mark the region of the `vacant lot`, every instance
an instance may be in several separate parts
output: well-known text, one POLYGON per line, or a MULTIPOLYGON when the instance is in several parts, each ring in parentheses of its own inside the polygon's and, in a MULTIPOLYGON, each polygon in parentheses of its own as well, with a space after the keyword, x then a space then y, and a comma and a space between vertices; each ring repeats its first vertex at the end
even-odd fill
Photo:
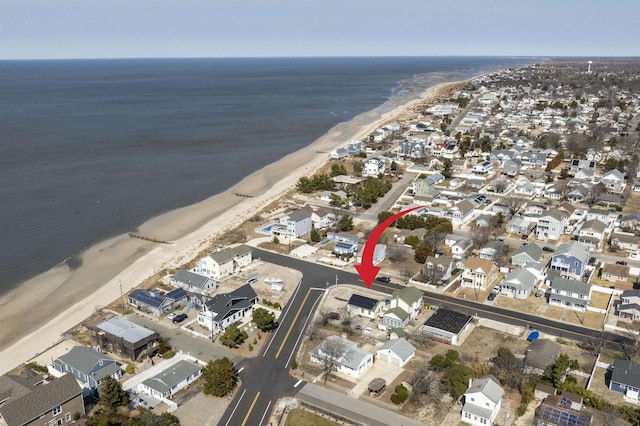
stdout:
POLYGON ((295 426, 299 425, 312 426, 339 426, 340 423, 331 420, 303 409, 292 409, 287 415, 285 426, 295 426))

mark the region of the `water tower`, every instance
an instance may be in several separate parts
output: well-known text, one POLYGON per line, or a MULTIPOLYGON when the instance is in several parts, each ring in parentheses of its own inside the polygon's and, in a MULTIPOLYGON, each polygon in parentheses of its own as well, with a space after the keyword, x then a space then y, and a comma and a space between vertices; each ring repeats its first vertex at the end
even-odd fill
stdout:
POLYGON ((589 74, 591 73, 591 69, 592 61, 588 61, 588 68, 587 73, 589 74))

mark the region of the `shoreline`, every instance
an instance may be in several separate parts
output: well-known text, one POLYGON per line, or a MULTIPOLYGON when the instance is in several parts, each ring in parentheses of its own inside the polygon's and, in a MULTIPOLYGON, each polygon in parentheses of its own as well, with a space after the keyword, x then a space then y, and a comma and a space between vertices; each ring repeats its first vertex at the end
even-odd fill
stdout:
POLYGON ((376 108, 358 115, 347 122, 339 123, 312 143, 251 174, 229 189, 195 204, 164 213, 145 222, 138 229, 139 233, 160 240, 173 241, 173 244, 157 244, 121 235, 101 242, 82 252, 78 257, 80 265, 72 269, 64 263, 19 285, 0 297, 0 322, 4 325, 0 334, 0 374, 29 359, 57 342, 62 334, 88 317, 97 309, 111 302, 130 290, 161 270, 180 266, 193 258, 210 244, 218 235, 236 227, 292 189, 301 176, 312 174, 329 161, 329 152, 344 145, 350 140, 364 137, 386 122, 391 121, 420 104, 432 101, 452 87, 469 80, 443 82, 440 75, 440 83, 426 81, 419 96, 385 111, 388 101, 376 108), (243 197, 234 194, 247 194, 253 197, 243 197))

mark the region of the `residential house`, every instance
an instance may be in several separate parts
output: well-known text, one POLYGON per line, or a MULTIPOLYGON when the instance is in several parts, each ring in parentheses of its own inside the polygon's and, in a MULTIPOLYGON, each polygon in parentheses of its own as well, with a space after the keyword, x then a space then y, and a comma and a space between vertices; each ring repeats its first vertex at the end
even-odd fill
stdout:
POLYGON ((600 182, 609 190, 616 191, 620 191, 625 187, 624 178, 624 174, 616 169, 614 169, 607 172, 601 177, 600 182))
POLYGON ((591 300, 591 284, 583 281, 560 277, 553 277, 551 285, 551 292, 549 296, 549 304, 560 307, 581 311, 585 311, 591 300))
POLYGON ((119 381, 123 374, 121 367, 114 359, 99 351, 94 349, 81 346, 74 346, 65 354, 54 360, 51 365, 51 372, 58 377, 70 372, 82 387, 89 390, 97 390, 105 377, 110 377, 119 381))
POLYGON ((558 394, 557 393, 557 389, 555 387, 541 383, 537 383, 534 389, 534 398, 541 400, 545 399, 549 396, 558 394))
POLYGON ((462 273, 462 287, 469 287, 481 289, 485 289, 497 279, 499 268, 495 262, 489 260, 472 257, 466 259, 464 265, 464 269, 462 273))
POLYGON ((247 284, 229 293, 217 295, 202 305, 202 310, 198 311, 197 316, 197 323, 209 329, 214 333, 222 332, 229 326, 245 317, 253 311, 253 305, 257 302, 258 298, 251 285, 247 284))
POLYGON ((511 264, 522 267, 527 264, 531 262, 537 262, 541 259, 543 252, 542 248, 537 245, 533 243, 530 243, 525 245, 521 245, 511 258, 511 264))
POLYGON ((490 225, 493 220, 494 216, 489 214, 481 214, 474 222, 476 227, 483 227, 485 228, 490 226, 490 225))
POLYGON ((330 158, 333 159, 341 159, 345 158, 349 156, 347 149, 343 148, 338 148, 330 153, 330 158))
POLYGON ((562 200, 564 193, 566 185, 563 183, 556 183, 547 186, 543 191, 542 196, 551 200, 558 201, 562 200))
POLYGON ((311 212, 307 209, 301 208, 288 213, 281 217, 278 224, 273 225, 271 229, 271 234, 278 237, 293 238, 297 238, 310 232, 312 228, 311 212))
POLYGON ((475 165, 474 165, 472 169, 472 172, 478 174, 486 174, 492 171, 493 170, 493 166, 490 162, 486 161, 483 162, 475 165))
POLYGON ((157 290, 151 290, 137 289, 132 291, 128 297, 128 303, 142 311, 159 317, 180 307, 186 306, 189 297, 183 288, 178 288, 172 291, 162 294, 157 290))
POLYGON ((597 249, 602 241, 604 241, 607 224, 602 222, 598 219, 595 219, 584 222, 582 226, 578 232, 578 241, 583 244, 591 250, 597 249))
POLYGON ((376 352, 377 358, 390 364, 400 367, 404 367, 409 361, 415 357, 416 348, 404 338, 397 339, 390 339, 381 347, 376 352))
POLYGON ((539 375, 543 374, 547 366, 555 362, 559 355, 561 347, 559 343, 551 340, 541 338, 532 341, 526 351, 524 361, 524 373, 539 375))
POLYGON ((622 292, 620 305, 618 307, 618 314, 621 318, 628 319, 634 321, 640 320, 640 290, 636 289, 631 290, 626 290, 622 292))
POLYGON ((462 225, 466 223, 471 217, 473 213, 474 209, 474 205, 470 201, 465 199, 459 202, 445 211, 445 217, 450 219, 454 225, 462 225))
POLYGON ((436 184, 436 179, 432 176, 419 175, 412 183, 412 187, 413 195, 418 198, 424 198, 431 197, 440 192, 435 188, 436 184))
POLYGON ((463 422, 478 426, 489 425, 493 425, 496 418, 500 410, 504 391, 501 387, 497 378, 492 375, 488 375, 472 381, 469 387, 464 394, 464 402, 461 415, 463 422))
POLYGON ((363 176, 368 177, 377 177, 381 174, 384 174, 385 170, 385 165, 383 160, 379 158, 371 158, 366 162, 364 167, 363 176))
POLYGON ((389 330, 390 329, 398 328, 402 329, 408 324, 411 319, 408 312, 403 309, 399 307, 395 307, 387 310, 383 313, 382 318, 381 328, 389 330))
POLYGON ((181 288, 191 293, 195 293, 203 295, 207 295, 211 292, 216 290, 217 286, 215 281, 208 276, 181 269, 174 274, 170 276, 170 283, 172 286, 181 288))
MULTIPOLYGON (((451 257, 445 256, 429 256, 426 260, 423 270, 425 275, 432 278, 437 278, 436 282, 437 281, 441 281, 448 280, 451 276, 452 271, 453 267, 453 261, 451 257)), ((436 284, 434 281, 430 284, 436 284)))
POLYGON ((610 239, 610 244, 615 247, 619 249, 636 251, 640 249, 640 237, 635 236, 634 234, 619 232, 612 232, 610 239))
POLYGON ((440 308, 425 322, 422 328, 422 334, 434 340, 454 345, 458 345, 462 334, 467 330, 471 321, 472 317, 462 313, 450 310, 444 308, 440 308))
POLYGON ((623 196, 619 194, 609 193, 603 193, 597 196, 597 204, 608 207, 621 205, 623 201, 623 196))
POLYGON ((595 171, 590 169, 579 169, 575 174, 572 180, 572 182, 577 183, 582 183, 593 184, 595 181, 595 171))
POLYGON ((611 282, 622 281, 626 281, 629 279, 629 275, 630 267, 627 265, 614 264, 610 263, 605 263, 602 268, 602 279, 611 282))
POLYGON ((564 395, 557 395, 553 394, 546 397, 536 409, 534 415, 533 424, 537 426, 591 426, 593 422, 593 413, 583 409, 577 409, 573 408, 574 405, 571 400, 564 395))
POLYGON ((527 166, 530 168, 545 168, 547 163, 547 157, 545 153, 541 153, 523 152, 520 157, 522 164, 527 166))
POLYGON ((363 150, 363 145, 362 141, 358 140, 351 140, 353 141, 349 141, 347 147, 347 151, 349 156, 356 156, 360 154, 363 150))
POLYGON ((538 278, 530 271, 524 268, 520 269, 515 269, 506 274, 501 284, 501 293, 505 295, 519 299, 527 299, 532 291, 535 287, 538 278))
POLYGON ((310 352, 310 360, 315 363, 324 364, 327 359, 332 358, 336 365, 336 371, 342 373, 355 377, 359 377, 373 365, 373 354, 370 353, 358 347, 356 343, 337 336, 328 336, 322 343, 314 348, 310 352))
POLYGON ((90 327, 90 333, 100 348, 109 352, 115 353, 124 358, 127 358, 135 361, 141 354, 152 348, 159 335, 154 331, 120 317, 113 317, 90 327))
POLYGON ((473 246, 473 241, 469 238, 463 236, 452 234, 448 234, 445 238, 445 245, 451 248, 452 257, 456 259, 460 259, 464 257, 465 253, 473 246))
POLYGON ((535 193, 535 186, 533 183, 526 179, 521 179, 523 180, 518 181, 513 191, 516 194, 531 196, 535 193))
POLYGON ((82 390, 72 374, 66 374, 47 383, 42 381, 37 385, 32 386, 23 382, 18 378, 7 375, 0 377, 0 396, 2 400, 0 406, 0 422, 3 426, 46 425, 61 425, 74 422, 75 413, 85 414, 84 400, 82 394, 82 390))
POLYGON ((632 191, 636 192, 640 192, 640 181, 636 181, 633 183, 632 190, 632 191))
POLYGON ((352 295, 347 303, 347 312, 355 315, 373 319, 377 318, 381 313, 383 306, 383 304, 378 300, 354 293, 352 295))
POLYGON ((559 240, 564 233, 564 230, 568 220, 567 214, 560 210, 556 209, 550 209, 542 214, 539 218, 535 233, 538 239, 547 240, 559 240))
POLYGON ((326 202, 331 202, 334 198, 343 199, 347 198, 348 194, 341 190, 337 190, 339 191, 324 191, 320 194, 319 199, 326 202))
POLYGON ((570 191, 567 195, 567 201, 574 203, 580 203, 585 201, 589 195, 590 191, 590 187, 583 184, 573 186, 570 191))
POLYGON ((201 376, 201 367, 194 363, 184 360, 180 360, 154 376, 145 380, 138 384, 138 391, 159 399, 161 400, 170 398, 175 394, 196 380, 201 376))
POLYGON ((585 170, 583 169, 595 171, 597 165, 596 161, 591 160, 577 159, 573 159, 569 166, 569 170, 570 174, 574 174, 581 170, 585 170))
MULTIPOLYGON (((312 226, 317 230, 321 230, 326 229, 335 223, 335 215, 332 213, 330 213, 321 208, 317 208, 312 210, 311 215, 312 226)), ((346 202, 346 197, 341 197, 339 202, 346 202)), ((336 194, 343 192, 341 191, 336 191, 336 194)))
MULTIPOLYGON (((214 252, 198 260, 192 272, 218 280, 222 279, 237 273, 251 264, 252 260, 252 249, 248 246, 244 245, 240 245, 235 247, 222 249, 214 252)), ((309 214, 309 227, 310 225, 310 213, 302 208, 301 210, 309 214)))
POLYGON ((333 252, 334 255, 340 257, 346 257, 350 258, 354 256, 358 253, 358 243, 342 242, 338 242, 334 245, 333 252))
POLYGON ((581 213, 576 213, 578 209, 570 202, 566 201, 563 202, 557 206, 558 209, 567 213, 567 216, 570 217, 574 215, 574 213, 579 214, 581 213))
POLYGON ((486 245, 479 250, 478 256, 480 259, 484 259, 493 261, 499 256, 502 251, 504 247, 504 242, 498 241, 499 240, 494 240, 486 243, 486 245))
POLYGON ((528 234, 534 226, 529 218, 518 216, 514 216, 506 225, 506 231, 511 233, 524 234, 528 234))
POLYGON ((560 245, 552 257, 549 269, 552 270, 558 271, 562 277, 580 279, 583 277, 589 257, 589 249, 579 242, 568 242, 560 245))
POLYGON ((607 210, 600 209, 594 208, 590 208, 587 212, 585 216, 585 220, 587 221, 592 220, 598 220, 606 224, 610 223, 610 218, 609 211, 607 210))
MULTIPOLYGON (((373 261, 373 265, 377 266, 378 265, 385 260, 386 256, 387 244, 377 243, 374 248, 373 261)), ((362 264, 362 256, 365 246, 363 245, 357 256, 357 262, 362 264)))
POLYGON ((522 167, 522 165, 521 161, 517 160, 509 160, 505 162, 503 166, 503 170, 502 174, 512 177, 516 176, 520 171, 522 167))
POLYGON ((328 232, 327 235, 327 239, 334 241, 348 242, 353 244, 357 244, 358 240, 358 237, 354 235, 343 233, 328 232))
POLYGON ((393 292, 390 304, 391 308, 399 307, 408 313, 411 318, 417 317, 422 310, 422 302, 423 292, 417 288, 412 286, 407 286, 393 292))
POLYGON ((546 210, 546 206, 540 203, 535 202, 533 201, 529 201, 525 207, 524 212, 525 216, 529 217, 533 217, 537 218, 541 216, 546 210))
POLYGON ((631 400, 636 401, 640 398, 640 365, 630 360, 614 359, 611 365, 611 375, 609 383, 609 389, 618 392, 622 393, 631 400))

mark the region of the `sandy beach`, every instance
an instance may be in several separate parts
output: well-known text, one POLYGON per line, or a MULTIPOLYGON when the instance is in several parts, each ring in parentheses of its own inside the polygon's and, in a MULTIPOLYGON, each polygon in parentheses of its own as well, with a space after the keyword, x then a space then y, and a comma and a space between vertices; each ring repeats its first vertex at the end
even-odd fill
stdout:
POLYGON ((163 214, 144 223, 139 229, 140 234, 173 243, 157 244, 123 235, 102 242, 90 248, 66 264, 61 265, 24 283, 0 297, 0 375, 33 357, 58 341, 63 333, 81 322, 97 309, 110 303, 162 269, 177 267, 189 261, 209 245, 218 235, 236 227, 290 190, 301 176, 312 174, 328 161, 330 151, 347 145, 347 141, 364 137, 384 123, 392 121, 420 103, 430 101, 456 83, 442 83, 426 89, 420 98, 385 112, 379 109, 364 113, 345 123, 339 124, 313 143, 252 174, 230 189, 196 204, 163 214), (243 197, 234 194, 245 194, 251 197, 243 197))

